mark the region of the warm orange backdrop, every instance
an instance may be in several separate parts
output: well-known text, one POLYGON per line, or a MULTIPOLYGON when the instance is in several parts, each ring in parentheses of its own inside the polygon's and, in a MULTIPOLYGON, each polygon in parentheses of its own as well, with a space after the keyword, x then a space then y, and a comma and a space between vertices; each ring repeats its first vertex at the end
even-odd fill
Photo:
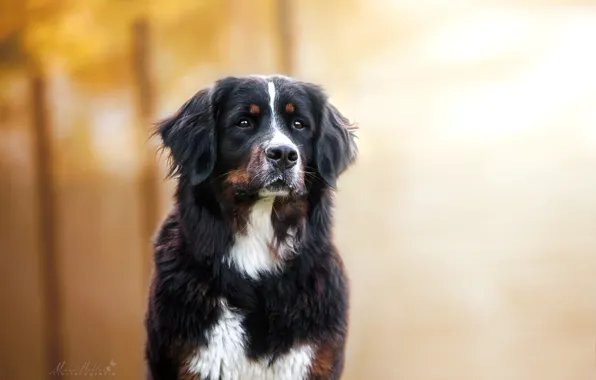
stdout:
POLYGON ((148 139, 149 124, 175 110, 186 98, 221 75, 282 72, 325 85, 337 107, 359 124, 360 161, 339 183, 336 236, 350 274, 352 286, 351 326, 345 379, 462 380, 596 380, 596 3, 589 1, 535 0, 507 1, 300 0, 204 1, 0 0, 0 318, 0 379, 15 380, 51 379, 50 371, 63 360, 70 366, 115 364, 115 379, 142 379, 143 318, 150 267, 149 238, 171 203, 172 181, 164 181, 164 160, 155 155, 155 141, 148 139))

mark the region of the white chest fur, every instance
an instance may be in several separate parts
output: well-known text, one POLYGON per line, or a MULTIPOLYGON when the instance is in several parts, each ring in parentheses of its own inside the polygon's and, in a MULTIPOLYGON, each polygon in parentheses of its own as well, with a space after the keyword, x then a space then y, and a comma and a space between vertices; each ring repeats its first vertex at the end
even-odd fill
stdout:
POLYGON ((306 378, 311 364, 313 353, 313 347, 306 345, 293 348, 270 365, 267 357, 256 361, 250 360, 245 356, 246 336, 242 326, 242 316, 229 308, 226 303, 222 302, 223 313, 219 321, 208 334, 208 345, 198 350, 194 357, 190 359, 188 368, 190 372, 199 375, 200 379, 207 378, 214 380, 301 380, 306 378))
POLYGON ((240 232, 236 234, 234 244, 229 254, 225 260, 227 264, 252 278, 258 278, 261 273, 274 271, 280 268, 281 265, 280 258, 287 255, 292 252, 294 237, 293 231, 289 231, 289 237, 287 241, 280 242, 277 257, 271 251, 271 247, 274 242, 274 231, 271 219, 273 208, 274 197, 268 197, 258 201, 252 208, 245 228, 240 232))

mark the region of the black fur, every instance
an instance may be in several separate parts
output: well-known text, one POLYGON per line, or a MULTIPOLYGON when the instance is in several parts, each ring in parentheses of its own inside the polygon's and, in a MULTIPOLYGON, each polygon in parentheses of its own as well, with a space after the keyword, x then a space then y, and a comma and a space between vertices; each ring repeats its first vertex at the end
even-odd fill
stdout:
POLYGON ((211 92, 205 89, 200 91, 183 105, 176 115, 163 122, 160 127, 160 133, 164 143, 170 150, 174 164, 171 169, 171 174, 184 174, 191 184, 195 185, 205 180, 212 172, 215 162, 216 153, 214 116, 211 104, 211 92))
MULTIPOLYGON (((258 118, 253 116, 251 132, 235 127, 236 119, 252 104, 268 105, 263 96, 263 79, 250 77, 228 77, 195 94, 175 115, 159 124, 158 133, 171 154, 173 175, 178 181, 173 210, 163 223, 155 240, 155 270, 146 318, 148 378, 153 380, 192 379, 181 375, 185 360, 192 351, 207 343, 205 334, 220 316, 219 299, 223 298, 245 315, 244 325, 248 337, 247 356, 255 359, 270 355, 273 360, 298 343, 312 342, 320 349, 308 379, 338 379, 343 369, 348 307, 348 285, 341 260, 332 241, 332 190, 338 176, 355 160, 356 150, 346 119, 330 104, 321 89, 313 85, 279 77, 272 77, 280 91, 280 103, 291 102, 296 105, 296 113, 307 126, 308 130, 285 130, 299 145, 305 173, 302 184, 291 187, 291 196, 275 201, 276 214, 272 216, 276 237, 283 238, 290 227, 298 229, 297 255, 285 260, 282 272, 263 275, 256 281, 221 262, 234 243, 234 236, 241 231, 242 217, 258 198, 256 186, 266 185, 231 181, 230 171, 246 166, 255 145, 262 136, 259 128, 270 123, 272 118, 263 110, 258 118)), ((286 129, 297 115, 282 115, 286 129)))

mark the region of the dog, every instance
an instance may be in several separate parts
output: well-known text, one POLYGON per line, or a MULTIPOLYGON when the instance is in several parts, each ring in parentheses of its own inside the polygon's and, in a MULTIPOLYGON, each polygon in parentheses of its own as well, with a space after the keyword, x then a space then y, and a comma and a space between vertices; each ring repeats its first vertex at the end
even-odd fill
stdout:
POLYGON ((356 160, 355 128, 329 101, 321 86, 279 75, 226 77, 199 91, 174 114, 157 124, 156 133, 170 155, 170 175, 177 180, 174 206, 159 228, 154 241, 154 270, 145 321, 146 335, 145 355, 149 380, 246 380, 339 379, 343 370, 348 323, 349 291, 345 268, 333 242, 332 225, 333 196, 337 179, 356 160))

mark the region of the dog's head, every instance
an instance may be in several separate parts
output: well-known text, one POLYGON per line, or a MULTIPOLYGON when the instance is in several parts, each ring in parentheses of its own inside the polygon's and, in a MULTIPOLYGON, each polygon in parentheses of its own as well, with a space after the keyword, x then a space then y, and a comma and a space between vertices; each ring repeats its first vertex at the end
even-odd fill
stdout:
POLYGON ((179 176, 181 181, 194 186, 215 181, 226 185, 237 195, 290 197, 305 194, 313 183, 318 182, 321 186, 334 187, 338 176, 354 161, 357 151, 350 125, 335 107, 330 104, 321 88, 315 85, 280 76, 250 76, 246 77, 227 77, 198 92, 181 107, 179 111, 159 124, 158 131, 164 143, 170 150, 172 160, 172 174, 179 176))

